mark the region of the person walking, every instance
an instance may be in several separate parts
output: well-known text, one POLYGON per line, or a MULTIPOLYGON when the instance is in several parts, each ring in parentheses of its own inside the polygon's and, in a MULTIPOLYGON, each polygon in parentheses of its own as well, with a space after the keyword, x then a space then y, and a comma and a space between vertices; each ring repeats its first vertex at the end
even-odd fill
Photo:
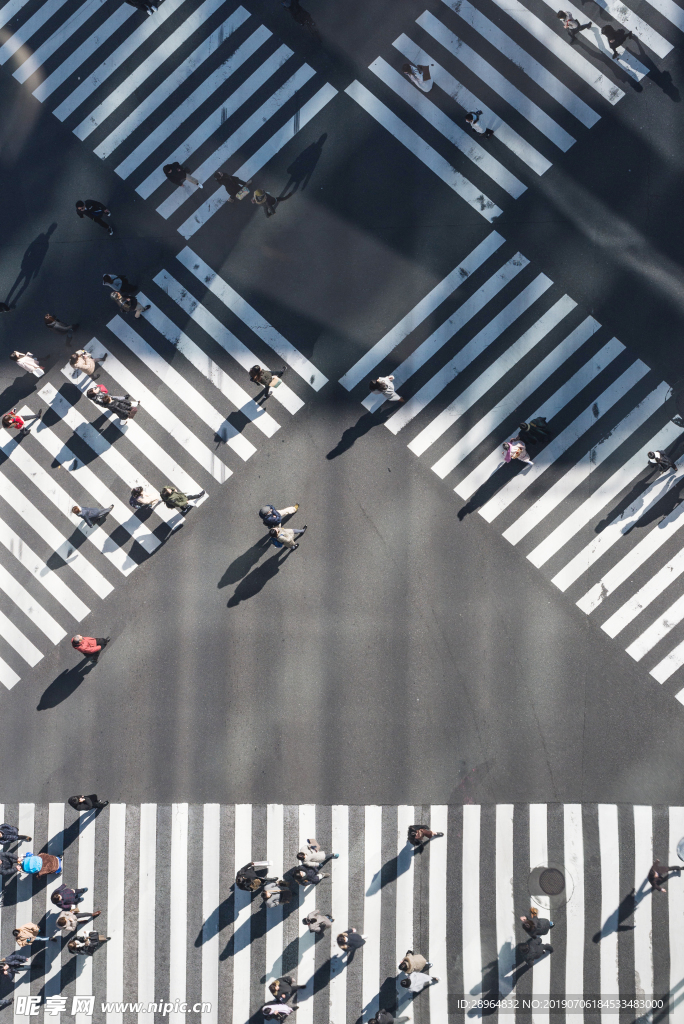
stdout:
POLYGON ((264 208, 265 214, 267 218, 275 214, 278 204, 282 200, 277 199, 269 193, 261 189, 255 189, 252 197, 251 202, 264 208))
POLYGON ((78 935, 67 943, 67 947, 71 953, 80 955, 93 956, 102 945, 110 939, 106 936, 92 931, 86 936, 82 935, 78 935))
POLYGON ((410 1020, 409 1016, 403 1016, 399 1018, 395 1018, 389 1010, 385 1009, 380 1009, 373 1018, 369 1019, 368 1024, 401 1024, 410 1020))
POLYGON ((546 953, 553 954, 553 948, 551 945, 542 943, 541 938, 535 936, 522 946, 523 957, 528 967, 532 967, 537 959, 541 959, 546 953))
POLYGON ((134 295, 139 291, 138 286, 129 282, 124 274, 104 274, 102 280, 103 286, 111 288, 125 296, 134 295))
POLYGON ((413 846, 419 849, 422 853, 422 849, 431 839, 443 837, 444 833, 431 831, 428 826, 424 825, 415 824, 408 827, 407 841, 413 846))
POLYGON ((557 11, 557 18, 563 22, 563 26, 568 32, 571 44, 575 43, 578 32, 592 27, 591 21, 583 25, 569 13, 562 11, 557 11))
POLYGON ((285 881, 281 879, 276 881, 275 887, 264 887, 261 893, 264 907, 270 908, 289 903, 292 899, 292 894, 291 890, 285 881))
POLYGON ((65 343, 67 344, 73 339, 73 333, 77 331, 79 327, 78 323, 68 325, 57 318, 52 314, 47 313, 44 317, 44 322, 46 327, 58 333, 66 335, 65 343))
POLYGON ((279 1003, 269 1003, 262 1006, 261 1012, 264 1019, 269 1020, 275 1020, 281 1022, 285 1022, 291 1013, 296 1012, 297 1006, 291 1006, 287 1004, 279 1003))
POLYGON ((432 88, 434 83, 431 77, 429 66, 410 63, 403 63, 401 70, 403 75, 419 89, 423 92, 429 92, 432 88))
POLYGON ((44 877, 51 874, 59 875, 62 871, 62 863, 61 858, 55 855, 43 853, 35 854, 28 852, 23 854, 20 864, 21 870, 28 875, 34 874, 44 877))
POLYGON ((676 471, 676 465, 669 455, 661 451, 649 451, 647 454, 649 463, 653 465, 657 465, 662 473, 670 471, 676 471))
MULTIPOLYGON (((16 874, 19 874, 18 858, 16 854, 0 851, 0 876, 7 879, 8 883, 16 874)), ((3 904, 0 901, 0 906, 3 904)))
POLYGON ((129 505, 135 510, 146 507, 153 508, 163 500, 157 493, 152 490, 145 489, 141 484, 132 489, 129 499, 129 505))
POLYGON ((87 658, 97 659, 102 650, 110 641, 109 637, 100 638, 90 637, 85 637, 77 633, 71 640, 72 647, 80 652, 87 658))
POLYGON ((480 110, 470 112, 465 115, 465 119, 470 129, 474 132, 481 135, 486 139, 491 138, 494 134, 494 130, 490 128, 484 128, 480 122, 480 116, 484 113, 480 110))
POLYGON ((536 908, 532 908, 529 917, 521 915, 520 920, 522 924, 522 928, 532 937, 549 934, 550 929, 554 927, 554 923, 548 919, 539 918, 536 908))
POLYGON ((34 941, 43 942, 49 941, 49 936, 40 936, 40 930, 37 924, 30 922, 13 929, 12 933, 15 938, 18 945, 22 948, 33 943, 34 941))
POLYGON ((287 1002, 291 997, 295 997, 298 990, 307 986, 301 985, 295 983, 291 976, 285 976, 271 982, 268 987, 276 1002, 287 1002))
POLYGON ((266 398, 270 397, 274 388, 279 387, 282 382, 281 378, 286 371, 286 366, 275 375, 265 368, 255 364, 249 371, 250 380, 254 383, 264 387, 266 390, 266 398))
POLYGON ((503 447, 504 462, 509 462, 514 459, 534 464, 528 453, 524 443, 520 437, 513 437, 510 442, 504 442, 503 447))
POLYGON ((214 177, 217 182, 224 187, 228 195, 228 201, 234 203, 236 199, 242 199, 249 195, 249 190, 248 186, 251 182, 245 182, 237 177, 221 171, 216 171, 214 177))
POLYGON ((70 357, 69 361, 71 366, 77 371, 81 371, 85 373, 93 379, 97 379, 100 375, 95 373, 96 366, 103 363, 107 357, 107 353, 100 357, 95 358, 83 348, 75 351, 70 357))
POLYGON ((30 842, 32 838, 31 836, 20 834, 16 826, 8 823, 2 823, 0 826, 0 845, 4 845, 24 841, 30 842))
POLYGON ((339 859, 339 854, 332 853, 328 855, 321 849, 320 845, 316 839, 308 839, 305 844, 296 855, 297 859, 307 866, 320 867, 324 865, 332 859, 339 859))
POLYGON ((315 909, 304 918, 302 923, 308 926, 309 932, 314 933, 324 933, 326 929, 330 927, 334 919, 328 915, 324 914, 315 909))
POLYGON ((61 910, 72 911, 83 899, 83 895, 88 891, 87 887, 74 889, 69 887, 64 883, 54 890, 51 896, 51 902, 61 910))
POLYGON ((118 396, 109 394, 108 390, 102 386, 97 385, 86 392, 87 397, 102 407, 114 413, 122 420, 134 417, 137 413, 139 405, 139 401, 134 399, 129 395, 118 396))
POLYGON ((82 507, 78 505, 73 505, 71 512, 85 521, 88 527, 92 528, 103 523, 108 515, 114 507, 113 503, 108 508, 86 507, 82 507))
POLYGON ((100 915, 101 911, 97 910, 91 913, 85 912, 70 911, 64 911, 57 917, 56 924, 56 929, 51 937, 51 941, 57 941, 60 937, 63 931, 67 933, 76 931, 83 923, 100 915))
MULTIPOLYGON (((25 421, 17 412, 13 409, 2 416, 2 426, 9 429, 16 429, 23 436, 30 434, 30 427, 26 425, 25 421)), ((30 418, 33 420, 40 418, 36 415, 30 418)))
POLYGON ((0 969, 3 975, 12 979, 19 970, 27 969, 30 965, 29 962, 29 954, 15 951, 0 960, 0 969))
POLYGON ((671 873, 676 873, 681 876, 681 866, 677 865, 666 867, 656 858, 647 875, 647 880, 652 886, 654 890, 665 893, 666 891, 662 883, 666 881, 671 873))
POLYGON ((405 978, 400 981, 401 986, 416 994, 420 992, 429 985, 438 983, 440 979, 421 972, 412 972, 409 977, 405 978))
POLYGON ((347 953, 347 965, 351 963, 354 957, 356 950, 364 945, 367 937, 359 932, 353 927, 349 927, 346 931, 339 933, 336 940, 339 948, 345 953, 347 953))
POLYGON ((386 377, 379 377, 375 380, 369 381, 369 391, 383 394, 388 401, 397 401, 401 403, 405 401, 396 391, 393 383, 394 379, 394 375, 390 375, 386 377))
POLYGON ((421 972, 433 966, 432 963, 427 961, 423 955, 415 953, 413 950, 407 950, 406 954, 398 966, 398 970, 408 974, 418 971, 421 972))
POLYGON ((608 24, 601 29, 601 33, 605 38, 612 51, 612 55, 615 60, 619 59, 618 47, 624 44, 627 39, 632 38, 632 31, 627 32, 623 29, 616 29, 608 24))
POLYGON ((144 306, 132 295, 123 295, 118 291, 111 291, 110 296, 117 304, 124 314, 129 314, 133 311, 135 318, 139 318, 145 312, 151 308, 151 304, 144 306))
POLYGON ((320 873, 313 867, 304 865, 293 870, 292 875, 294 879, 302 887, 318 884, 322 879, 331 877, 329 873, 320 873))
POLYGON ((112 225, 106 223, 103 219, 104 216, 110 217, 110 212, 105 205, 97 201, 88 199, 85 202, 79 199, 76 203, 76 212, 81 219, 85 216, 89 218, 106 229, 111 237, 114 233, 114 229, 112 225))
POLYGON ((109 800, 99 800, 97 794, 89 795, 75 795, 68 798, 68 804, 78 811, 88 811, 94 809, 102 809, 109 805, 109 800))
POLYGON ((42 376, 45 372, 45 368, 39 363, 31 352, 22 353, 16 350, 11 353, 9 358, 16 362, 19 366, 38 377, 42 376))
POLYGON ((519 425, 519 438, 526 444, 536 444, 538 440, 541 441, 547 440, 551 434, 546 425, 546 417, 539 417, 527 423, 523 421, 519 425))
POLYGON ((195 507, 195 502, 205 495, 206 491, 204 489, 195 495, 186 495, 170 485, 166 485, 161 489, 160 494, 162 500, 167 508, 177 511, 184 515, 188 513, 190 509, 195 507))
POLYGON ((294 541, 296 537, 301 535, 308 529, 306 524, 300 529, 294 529, 279 527, 270 528, 269 532, 271 539, 271 543, 277 548, 287 547, 291 550, 296 550, 299 546, 299 542, 294 541))
POLYGON ((163 167, 163 171, 169 181, 178 186, 182 185, 187 180, 202 190, 203 185, 184 168, 178 161, 168 164, 163 167))
POLYGON ((264 872, 272 863, 268 861, 262 861, 260 862, 251 862, 239 869, 236 875, 235 883, 240 890, 254 892, 261 888, 267 882, 277 881, 277 876, 269 877, 263 876, 261 878, 258 872, 264 872))
POLYGON ((295 503, 294 505, 278 510, 271 504, 263 506, 258 513, 264 525, 269 529, 280 525, 284 516, 295 514, 299 507, 299 503, 295 503))

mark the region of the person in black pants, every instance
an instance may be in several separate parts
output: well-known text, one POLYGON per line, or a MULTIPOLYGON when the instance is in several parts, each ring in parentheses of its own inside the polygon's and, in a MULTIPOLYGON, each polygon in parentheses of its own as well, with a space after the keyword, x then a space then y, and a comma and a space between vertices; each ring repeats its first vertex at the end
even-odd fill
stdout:
POLYGON ((563 27, 567 30, 570 37, 570 43, 575 44, 578 32, 593 27, 591 22, 582 25, 569 13, 562 11, 558 11, 557 16, 563 23, 563 27))
POLYGON ((221 171, 216 171, 214 176, 219 185, 223 185, 229 197, 228 202, 235 202, 235 198, 242 188, 247 188, 249 183, 243 181, 237 177, 221 171))
POLYGON ((109 800, 99 800, 97 794, 92 794, 88 796, 84 795, 76 795, 72 796, 68 799, 68 803, 77 811, 87 811, 96 808, 103 808, 109 805, 109 800))
POLYGON ((31 841, 33 837, 25 835, 19 833, 16 826, 6 823, 2 823, 0 826, 0 844, 4 845, 22 841, 31 841))
POLYGON ((520 917, 523 929, 532 937, 548 934, 550 928, 554 927, 554 922, 547 919, 539 918, 535 915, 529 917, 523 916, 520 917))
POLYGON ((522 950, 527 967, 532 967, 535 961, 541 958, 547 953, 553 954, 553 947, 548 944, 543 944, 540 938, 535 936, 530 941, 523 945, 522 950))
POLYGON ((522 421, 519 425, 519 436, 525 444, 536 444, 538 440, 543 441, 550 437, 551 434, 546 425, 546 417, 539 417, 527 423, 522 421))
POLYGON ((106 223, 102 218, 110 215, 110 211, 101 203, 91 199, 85 201, 79 200, 76 203, 76 212, 81 219, 86 216, 106 229, 111 237, 114 233, 113 226, 106 223))

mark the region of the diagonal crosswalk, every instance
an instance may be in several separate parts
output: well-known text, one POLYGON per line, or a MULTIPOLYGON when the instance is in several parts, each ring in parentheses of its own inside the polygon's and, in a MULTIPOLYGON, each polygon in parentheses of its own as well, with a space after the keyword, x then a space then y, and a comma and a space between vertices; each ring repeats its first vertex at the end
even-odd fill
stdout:
MULTIPOLYGON (((493 230, 455 269, 347 370, 340 382, 349 392, 357 388, 364 408, 376 413, 383 404, 383 395, 366 391, 370 377, 390 373, 404 403, 383 408, 383 422, 418 457, 427 456, 431 470, 461 498, 460 519, 476 511, 565 592, 660 683, 665 683, 684 666, 684 562, 678 533, 684 518, 679 498, 684 477, 684 427, 670 398, 671 389, 580 307, 493 230), (527 445, 532 463, 504 462, 502 443, 516 436, 521 422, 544 418, 552 435, 545 443, 527 445), (647 451, 668 450, 678 461, 675 470, 661 475, 648 463, 647 451)), ((672 692, 684 704, 684 687, 672 692)))
POLYGON ((415 1021, 444 1022, 449 1016, 488 1017, 487 1001, 511 997, 525 1018, 550 1019, 542 1000, 566 1000, 566 1014, 575 1020, 598 1016, 597 999, 621 999, 638 1018, 678 1020, 681 1014, 681 916, 684 911, 684 885, 676 870, 668 880, 666 895, 653 891, 646 878, 653 861, 678 865, 677 847, 684 834, 684 807, 603 804, 391 805, 110 804, 105 810, 76 814, 68 804, 0 804, 0 816, 34 837, 30 847, 63 856, 63 876, 42 886, 31 876, 4 882, 0 926, 4 955, 15 949, 11 929, 33 920, 50 936, 58 916, 50 897, 58 883, 87 888, 80 910, 101 910, 94 926, 109 940, 93 957, 74 962, 64 939, 35 946, 29 970, 18 975, 14 987, 14 1024, 26 1024, 34 1012, 53 1018, 47 999, 64 1001, 63 1009, 85 1024, 95 1019, 117 1024, 155 1012, 174 1018, 247 1024, 271 996, 267 986, 273 979, 289 974, 300 987, 298 1018, 314 1024, 368 1019, 382 1007, 415 1021), (316 886, 294 887, 291 904, 265 909, 260 896, 234 887, 236 869, 253 860, 269 860, 271 873, 287 878, 298 849, 313 836, 338 858, 328 864, 329 876, 316 886), (518 918, 532 907, 554 924, 548 937, 554 951, 528 969, 523 963, 525 935, 518 918), (399 983, 398 965, 408 949, 425 955, 438 982, 413 998, 399 983), (367 939, 351 961, 343 959, 335 937, 351 925, 367 939), (407 828, 421 823, 444 835, 431 841, 421 854, 407 843, 407 828), (330 932, 315 937, 301 919, 316 908, 335 920, 330 932))
POLYGON ((0 614, 0 683, 9 688, 18 683, 26 664, 35 667, 51 647, 78 631, 94 630, 87 618, 114 589, 121 577, 126 578, 186 522, 183 515, 161 504, 140 512, 129 505, 130 490, 138 486, 157 492, 169 482, 188 495, 208 492, 196 502, 201 505, 216 486, 226 483, 240 464, 255 454, 260 442, 282 429, 281 407, 289 417, 303 407, 307 392, 316 392, 328 382, 324 375, 228 283, 187 247, 170 270, 162 269, 140 301, 151 308, 139 319, 128 320, 118 315, 83 347, 99 359, 98 378, 113 394, 124 393, 141 402, 136 417, 123 422, 116 414, 91 402, 85 394, 94 380, 65 364, 19 412, 26 418, 37 417, 25 438, 0 427, 0 492, 4 500, 0 516, 0 587, 5 607, 0 614), (253 364, 282 366, 293 372, 276 390, 265 408, 262 392, 247 377, 253 364), (75 505, 112 509, 105 523, 91 528, 71 511, 75 505))

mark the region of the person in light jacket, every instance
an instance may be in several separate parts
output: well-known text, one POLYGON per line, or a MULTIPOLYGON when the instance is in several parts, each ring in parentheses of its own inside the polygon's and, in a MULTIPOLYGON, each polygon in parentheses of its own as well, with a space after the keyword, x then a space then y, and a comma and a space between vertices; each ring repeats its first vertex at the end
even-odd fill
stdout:
POLYGON ((40 930, 37 924, 30 922, 13 929, 12 933, 15 938, 18 945, 22 948, 36 941, 43 942, 48 942, 48 937, 39 935, 40 930))
POLYGON ((129 504, 132 508, 137 509, 145 507, 153 508, 163 500, 157 493, 150 489, 147 489, 140 485, 132 489, 129 499, 129 504))
POLYGON ((322 866, 332 859, 339 859, 339 854, 332 853, 326 856, 325 851, 321 849, 320 845, 316 839, 309 839, 296 855, 297 859, 306 865, 316 867, 322 866))
POLYGON ((28 351, 25 353, 15 350, 10 355, 10 359, 17 362, 19 366, 38 377, 42 376, 45 372, 45 368, 40 365, 32 353, 28 351))
POLYGON ((515 459, 533 464, 533 462, 528 453, 524 443, 519 437, 515 437, 509 442, 504 442, 503 449, 504 461, 509 462, 515 459))
POLYGON ((306 925, 311 933, 322 933, 333 924, 334 919, 328 915, 326 915, 315 909, 305 917, 302 923, 306 925))
POLYGON ((271 540, 274 546, 279 548, 286 547, 292 550, 296 550, 299 546, 299 542, 295 542, 295 538, 306 531, 307 527, 305 524, 302 529, 295 529, 279 527, 274 527, 269 530, 271 540))
POLYGON ((407 952, 397 968, 407 974, 410 974, 416 971, 420 972, 432 966, 423 955, 414 953, 412 950, 407 950, 407 952))
POLYGON ((390 375, 385 377, 379 377, 369 382, 369 391, 382 394, 387 401, 394 401, 402 403, 405 401, 395 390, 394 383, 394 375, 390 375))
POLYGON ((401 69, 406 78, 419 89, 424 92, 429 92, 434 84, 430 74, 429 66, 410 63, 404 63, 401 69))
POLYGON ((83 923, 100 915, 101 911, 97 910, 92 913, 84 912, 75 912, 70 910, 64 911, 57 917, 56 924, 56 929, 51 937, 51 941, 57 941, 61 935, 63 931, 67 933, 76 931, 83 923))
POLYGON ((95 374, 96 365, 101 364, 106 359, 107 355, 105 355, 96 359, 84 349, 80 349, 72 354, 69 361, 71 366, 76 370, 82 371, 93 379, 97 379, 98 375, 95 374))

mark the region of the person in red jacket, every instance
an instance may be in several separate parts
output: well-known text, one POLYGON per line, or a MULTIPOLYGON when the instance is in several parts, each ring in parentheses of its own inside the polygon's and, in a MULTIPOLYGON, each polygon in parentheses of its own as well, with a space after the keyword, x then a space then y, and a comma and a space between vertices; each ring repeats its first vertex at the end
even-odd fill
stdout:
POLYGON ((24 419, 13 409, 11 411, 3 415, 2 420, 2 425, 7 428, 13 428, 19 430, 23 437, 30 432, 30 428, 25 423, 24 419))
POLYGON ((109 637, 102 638, 86 637, 77 634, 71 640, 72 646, 83 654, 86 658, 96 658, 109 641, 109 637))

